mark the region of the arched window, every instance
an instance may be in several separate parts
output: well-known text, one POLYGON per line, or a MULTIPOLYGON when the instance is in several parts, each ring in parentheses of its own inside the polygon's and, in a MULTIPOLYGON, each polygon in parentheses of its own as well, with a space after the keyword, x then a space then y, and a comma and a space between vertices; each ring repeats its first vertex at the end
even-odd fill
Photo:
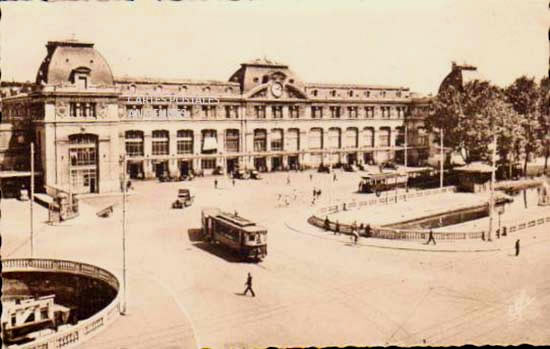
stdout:
POLYGON ((265 129, 255 129, 254 132, 254 151, 257 152, 265 152, 267 149, 267 133, 265 129))
POLYGON ((357 148, 358 146, 358 129, 354 127, 349 127, 351 128, 347 128, 345 138, 345 143, 344 147, 347 148, 357 148))
POLYGON ((227 131, 226 129, 225 140, 225 151, 231 153, 236 153, 240 151, 240 139, 239 130, 237 129, 228 129, 227 131))
POLYGON ((299 151, 299 129, 293 128, 294 129, 290 129, 287 131, 286 140, 286 146, 285 148, 289 151, 299 151))
POLYGON ((126 154, 130 157, 136 157, 144 155, 144 136, 142 131, 134 130, 130 130, 125 132, 125 144, 126 154))
POLYGON ((405 136, 404 127, 397 127, 395 130, 396 134, 395 145, 397 146, 401 146, 405 144, 405 136))
POLYGON ((177 154, 193 154, 194 150, 194 134, 192 130, 178 130, 177 133, 177 154))
POLYGON ((312 128, 309 133, 309 138, 308 136, 309 144, 309 149, 314 150, 323 148, 323 129, 319 128, 312 128))
POLYGON ((166 130, 154 130, 152 133, 152 155, 169 155, 169 132, 166 130))
POLYGON ((384 147, 388 147, 391 146, 391 139, 390 137, 391 133, 391 129, 388 127, 381 127, 379 131, 379 145, 384 147))
POLYGON ((202 153, 214 153, 216 152, 218 147, 217 140, 217 131, 212 129, 205 129, 207 130, 202 130, 202 153))
POLYGON ((366 127, 363 131, 363 137, 364 141, 363 142, 365 147, 374 147, 374 139, 375 141, 374 134, 374 128, 370 127, 366 127))
POLYGON ((283 130, 281 129, 273 129, 271 132, 271 150, 274 151, 282 151, 283 149, 283 130))
POLYGON ((331 149, 337 149, 341 148, 341 130, 338 128, 331 128, 329 129, 328 138, 328 148, 331 149))

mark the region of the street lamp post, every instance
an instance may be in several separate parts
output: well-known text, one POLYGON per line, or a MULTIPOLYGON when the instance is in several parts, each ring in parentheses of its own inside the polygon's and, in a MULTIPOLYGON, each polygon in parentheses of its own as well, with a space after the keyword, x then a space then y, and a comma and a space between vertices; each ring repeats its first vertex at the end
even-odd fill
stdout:
POLYGON ((123 191, 122 214, 122 246, 123 262, 122 260, 123 268, 123 299, 122 306, 121 315, 125 315, 126 313, 127 302, 126 295, 127 284, 126 279, 126 202, 127 186, 126 173, 127 161, 126 154, 124 154, 122 160, 123 169, 122 184, 123 191))
POLYGON ((30 144, 30 166, 31 170, 30 183, 30 252, 31 258, 34 258, 34 217, 33 212, 34 190, 34 144, 32 141, 30 144))
POLYGON ((493 138, 492 150, 491 155, 491 172, 490 195, 489 211, 490 210, 488 237, 488 241, 492 241, 491 237, 493 228, 494 206, 494 197, 495 175, 495 162, 497 142, 497 137, 495 132, 493 138))
POLYGON ((444 137, 443 129, 441 126, 440 131, 440 188, 443 188, 444 180, 444 140, 443 136, 444 137))

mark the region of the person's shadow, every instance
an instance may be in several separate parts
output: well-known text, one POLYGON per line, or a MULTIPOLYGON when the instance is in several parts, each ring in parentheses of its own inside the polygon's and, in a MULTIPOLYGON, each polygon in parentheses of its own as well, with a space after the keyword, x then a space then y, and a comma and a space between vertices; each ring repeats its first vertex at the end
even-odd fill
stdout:
POLYGON ((248 296, 242 292, 234 292, 234 295, 245 297, 248 296))

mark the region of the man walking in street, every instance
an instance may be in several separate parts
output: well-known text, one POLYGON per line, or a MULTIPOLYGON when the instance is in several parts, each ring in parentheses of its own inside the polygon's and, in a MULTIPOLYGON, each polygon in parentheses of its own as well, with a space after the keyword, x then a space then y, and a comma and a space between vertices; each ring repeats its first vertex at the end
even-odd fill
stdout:
POLYGON ((243 291, 243 295, 246 295, 249 290, 251 292, 253 297, 255 297, 255 294, 252 288, 252 277, 250 273, 248 273, 248 275, 247 280, 245 284, 246 288, 244 292, 243 291))
POLYGON ((218 182, 216 178, 214 182, 215 189, 217 189, 218 185, 218 182))
POLYGON ((436 245, 436 242, 433 234, 433 230, 431 229, 430 228, 429 234, 429 238, 426 244, 428 244, 433 241, 433 244, 436 245))
POLYGON ((519 256, 520 250, 520 240, 518 239, 515 244, 515 256, 519 256))

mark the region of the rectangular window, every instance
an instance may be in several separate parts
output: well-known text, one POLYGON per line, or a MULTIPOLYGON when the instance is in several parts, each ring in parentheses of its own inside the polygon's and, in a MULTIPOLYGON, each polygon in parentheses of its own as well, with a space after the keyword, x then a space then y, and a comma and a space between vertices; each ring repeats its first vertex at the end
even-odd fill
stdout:
POLYGON ((356 107, 348 107, 348 114, 349 118, 356 119, 358 116, 358 108, 356 107))
POLYGON ((271 107, 272 111, 272 117, 275 119, 283 119, 282 106, 273 106, 271 107))
POLYGON ((183 117, 190 118, 192 115, 192 106, 190 105, 178 105, 177 107, 178 111, 178 115, 180 115, 183 117))
POLYGON ((300 113, 299 106, 289 106, 289 114, 290 118, 298 119, 300 117, 300 113))
POLYGON ((323 108, 320 106, 312 106, 311 109, 311 114, 312 118, 322 118, 323 116, 323 108))
POLYGON ((209 118, 215 118, 216 116, 216 106, 210 105, 202 105, 202 112, 204 117, 209 118))
POLYGON ((177 141, 177 154, 192 154, 193 152, 193 141, 191 137, 191 139, 185 138, 179 138, 177 141))
POLYGON ((166 105, 153 105, 153 117, 160 118, 167 118, 168 116, 168 106, 166 105))
POLYGON ((267 118, 266 117, 265 108, 265 106, 255 106, 255 112, 256 118, 263 119, 267 118))
POLYGON ((340 118, 340 110, 341 110, 339 106, 331 106, 330 108, 331 118, 340 118))
POLYGON ((206 170, 211 169, 215 169, 216 167, 216 159, 202 159, 201 162, 201 168, 206 170))
POLYGON ((230 118, 238 118, 238 106, 234 105, 226 105, 225 108, 225 117, 229 119, 230 118))

